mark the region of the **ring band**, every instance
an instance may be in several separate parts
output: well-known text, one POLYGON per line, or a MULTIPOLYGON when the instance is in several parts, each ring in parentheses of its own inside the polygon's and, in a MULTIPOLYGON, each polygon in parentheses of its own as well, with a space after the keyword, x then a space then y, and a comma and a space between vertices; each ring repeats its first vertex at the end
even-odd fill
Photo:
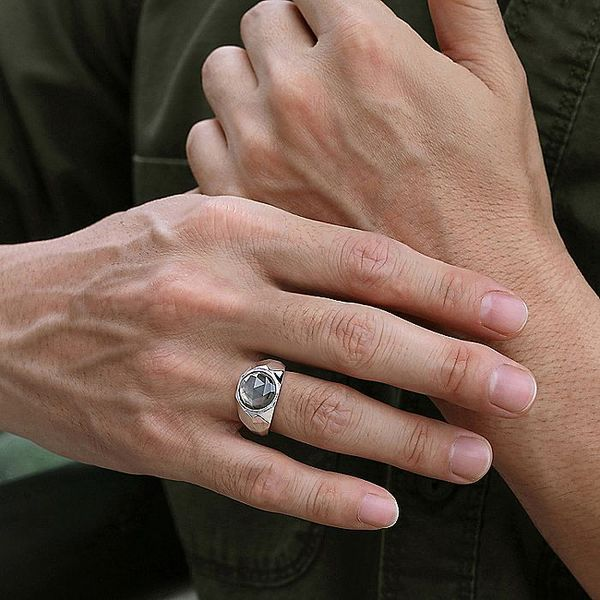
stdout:
POLYGON ((238 415, 242 423, 252 432, 265 437, 269 432, 274 412, 280 393, 285 373, 285 365, 278 361, 269 359, 261 362, 247 370, 239 378, 235 396, 238 406, 238 415))

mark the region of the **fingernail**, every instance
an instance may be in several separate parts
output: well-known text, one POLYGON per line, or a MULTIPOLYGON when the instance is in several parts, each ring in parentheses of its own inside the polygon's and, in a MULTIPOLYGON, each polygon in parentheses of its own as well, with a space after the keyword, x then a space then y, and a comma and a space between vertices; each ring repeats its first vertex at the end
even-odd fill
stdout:
POLYGON ((396 501, 392 498, 387 498, 373 494, 367 494, 364 498, 360 507, 358 515, 359 522, 379 529, 384 528, 389 528, 395 524, 399 515, 399 510, 396 501))
POLYGON ((478 480, 486 474, 490 467, 492 462, 492 451, 490 445, 483 439, 471 437, 459 437, 455 441, 451 451, 450 462, 451 471, 457 476, 463 479, 473 482, 478 480))
POLYGON ((480 321, 483 326, 502 335, 513 335, 519 333, 525 326, 528 320, 528 308, 524 301, 518 297, 509 293, 499 292, 490 292, 484 296, 481 302, 480 321))
POLYGON ((504 410, 514 414, 519 414, 523 413, 531 406, 535 399, 537 392, 537 384, 532 374, 527 370, 506 364, 497 368, 492 375, 490 383, 490 402, 494 405, 504 410))

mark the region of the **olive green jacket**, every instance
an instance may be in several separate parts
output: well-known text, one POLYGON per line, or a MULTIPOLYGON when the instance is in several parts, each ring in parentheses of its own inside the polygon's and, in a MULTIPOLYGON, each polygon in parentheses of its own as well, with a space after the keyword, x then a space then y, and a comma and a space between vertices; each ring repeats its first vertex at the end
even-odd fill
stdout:
MULTIPOLYGON (((0 240, 6 243, 58 236, 82 227, 115 210, 193 188, 194 182, 185 159, 185 138, 192 123, 211 114, 200 87, 200 64, 210 51, 221 44, 239 44, 239 19, 254 0, 0 0, 0 240)), ((192 486, 167 482, 164 486, 200 599, 366 599, 565 599, 587 597, 543 540, 501 478, 494 471, 476 485, 463 487, 433 480, 374 463, 320 451, 271 435, 268 442, 301 460, 329 469, 337 469, 386 485, 400 502, 398 525, 384 532, 352 532, 332 529, 283 516, 264 513, 192 486)), ((527 70, 553 195, 556 218, 568 248, 591 284, 600 291, 600 49, 600 0, 509 0, 505 16, 508 29, 527 70)), ((388 4, 431 42, 435 42, 425 0, 388 0, 388 4)), ((383 386, 352 382, 383 401, 410 410, 434 415, 427 400, 383 386)))

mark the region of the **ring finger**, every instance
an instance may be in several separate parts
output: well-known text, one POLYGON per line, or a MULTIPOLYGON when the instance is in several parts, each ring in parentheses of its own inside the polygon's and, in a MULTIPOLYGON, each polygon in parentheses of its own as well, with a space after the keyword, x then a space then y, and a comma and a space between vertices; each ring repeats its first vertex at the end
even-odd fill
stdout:
POLYGON ((402 411, 362 394, 348 386, 290 372, 286 376, 273 418, 272 430, 285 436, 330 451, 365 458, 431 477, 461 484, 477 481, 488 471, 492 460, 491 447, 485 439, 464 429, 418 415, 402 411))

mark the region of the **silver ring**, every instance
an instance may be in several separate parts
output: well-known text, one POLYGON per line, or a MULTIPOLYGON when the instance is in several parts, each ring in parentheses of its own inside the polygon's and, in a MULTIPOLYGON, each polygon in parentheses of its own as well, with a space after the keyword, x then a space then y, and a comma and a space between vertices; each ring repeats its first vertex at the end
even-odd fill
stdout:
POLYGON ((235 395, 238 406, 238 414, 241 421, 250 431, 259 435, 266 436, 269 432, 274 412, 280 393, 285 373, 285 365, 275 360, 265 360, 247 370, 240 376, 235 395))

